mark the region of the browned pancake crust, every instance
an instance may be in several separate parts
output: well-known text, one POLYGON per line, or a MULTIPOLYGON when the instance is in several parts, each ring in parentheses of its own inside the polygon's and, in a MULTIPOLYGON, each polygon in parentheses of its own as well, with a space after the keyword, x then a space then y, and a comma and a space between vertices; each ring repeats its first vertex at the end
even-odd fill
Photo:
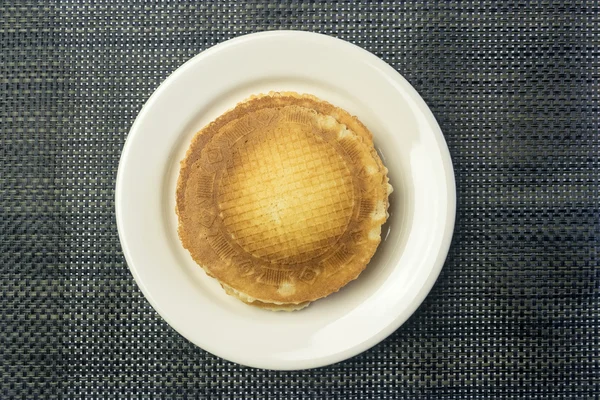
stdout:
POLYGON ((380 228, 387 216, 388 179, 386 170, 374 149, 370 132, 357 119, 346 112, 312 96, 289 93, 257 96, 238 105, 199 132, 195 137, 182 163, 177 190, 177 211, 179 218, 179 236, 184 246, 207 273, 226 285, 258 301, 266 307, 309 302, 333 293, 358 276, 368 263, 380 241, 380 228))

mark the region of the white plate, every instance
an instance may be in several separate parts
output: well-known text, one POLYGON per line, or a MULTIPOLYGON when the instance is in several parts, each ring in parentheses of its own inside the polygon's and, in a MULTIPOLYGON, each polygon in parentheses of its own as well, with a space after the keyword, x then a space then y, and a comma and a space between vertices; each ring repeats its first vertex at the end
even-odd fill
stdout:
POLYGON ((271 369, 300 369, 318 367, 347 359, 375 345, 394 331, 414 312, 430 290, 444 263, 453 231, 455 212, 455 185, 450 156, 441 131, 432 114, 417 92, 396 71, 374 55, 342 40, 308 32, 277 31, 243 36, 220 44, 199 54, 174 72, 156 91, 142 109, 131 129, 121 156, 116 185, 116 212, 119 234, 124 254, 135 280, 150 303, 171 326, 193 343, 218 356, 248 366, 271 369), (383 241, 371 263, 360 277, 339 292, 315 303, 303 311, 291 313, 271 312, 250 307, 225 294, 217 282, 206 276, 179 242, 176 230, 175 193, 179 164, 194 133, 222 113, 250 95, 271 90, 288 90, 313 94, 356 115, 371 130, 395 190, 391 197, 390 218, 383 230, 383 241))

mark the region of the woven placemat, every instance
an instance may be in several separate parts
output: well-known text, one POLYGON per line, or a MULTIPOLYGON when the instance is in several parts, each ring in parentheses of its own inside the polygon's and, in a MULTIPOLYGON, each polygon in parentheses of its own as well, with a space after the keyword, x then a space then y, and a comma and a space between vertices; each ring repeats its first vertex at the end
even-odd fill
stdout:
POLYGON ((509 6, 490 1, 360 2, 318 1, 270 3, 266 1, 166 2, 81 0, 58 2, 1 2, 0 15, 0 398, 171 398, 482 399, 523 398, 530 399, 597 398, 600 388, 599 40, 598 1, 527 1, 509 6), (120 250, 114 214, 114 185, 120 153, 131 124, 145 101, 167 76, 188 59, 212 45, 238 35, 269 29, 299 29, 325 33, 350 41, 378 55, 406 77, 423 96, 440 122, 453 158, 457 180, 458 212, 454 241, 441 276, 426 301, 406 324, 376 347, 348 361, 322 369, 296 372, 278 372, 250 369, 216 358, 183 339, 158 316, 135 285, 120 250))

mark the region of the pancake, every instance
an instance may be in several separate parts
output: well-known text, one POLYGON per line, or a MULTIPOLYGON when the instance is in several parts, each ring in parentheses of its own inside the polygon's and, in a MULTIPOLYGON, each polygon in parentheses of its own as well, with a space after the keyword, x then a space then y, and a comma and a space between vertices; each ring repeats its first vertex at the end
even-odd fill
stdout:
POLYGON ((232 296, 249 305, 272 311, 297 311, 307 307, 310 303, 309 301, 301 303, 296 304, 294 303, 282 304, 266 303, 252 298, 247 295, 236 290, 228 286, 221 283, 221 285, 227 294, 232 296))
POLYGON ((181 165, 176 196, 176 210, 179 221, 178 233, 182 244, 206 273, 219 281, 226 292, 250 305, 273 310, 295 310, 337 291, 358 276, 366 267, 381 241, 381 225, 387 220, 388 196, 391 191, 386 170, 374 148, 371 133, 360 121, 343 110, 310 95, 284 92, 253 96, 222 115, 195 135, 181 165))

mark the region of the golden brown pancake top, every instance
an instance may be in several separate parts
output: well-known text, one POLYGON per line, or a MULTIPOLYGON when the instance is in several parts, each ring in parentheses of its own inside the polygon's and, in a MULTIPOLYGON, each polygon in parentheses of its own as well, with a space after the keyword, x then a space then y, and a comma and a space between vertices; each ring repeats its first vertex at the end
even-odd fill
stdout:
POLYGON ((177 206, 180 239, 196 262, 222 283, 263 303, 301 303, 327 296, 358 276, 373 255, 380 241, 380 228, 386 218, 387 202, 387 173, 373 147, 370 133, 358 120, 345 112, 311 96, 284 93, 252 98, 224 114, 196 135, 183 161, 177 189, 177 206))

